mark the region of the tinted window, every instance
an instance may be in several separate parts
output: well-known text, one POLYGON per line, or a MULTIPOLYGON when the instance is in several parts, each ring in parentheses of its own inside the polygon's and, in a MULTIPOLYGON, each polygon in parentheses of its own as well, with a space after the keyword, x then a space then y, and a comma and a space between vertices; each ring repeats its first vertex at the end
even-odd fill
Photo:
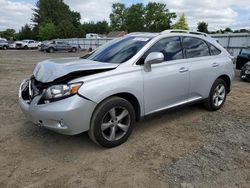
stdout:
POLYGON ((119 64, 124 62, 128 60, 134 56, 150 39, 151 38, 141 37, 130 36, 112 41, 94 52, 94 53, 89 56, 88 59, 95 61, 103 62, 108 63, 117 63, 119 64))
POLYGON ((143 64, 145 59, 149 53, 154 52, 159 52, 163 53, 164 57, 164 61, 168 61, 182 59, 183 57, 182 49, 180 39, 179 37, 172 37, 168 38, 162 39, 157 42, 144 54, 139 63, 139 64, 143 64))
POLYGON ((186 57, 189 58, 199 57, 208 56, 210 55, 208 46, 207 45, 203 40, 195 38, 189 37, 185 37, 183 40, 183 47, 185 48, 186 52, 186 57))
POLYGON ((250 55, 250 48, 243 48, 240 53, 242 55, 250 55))
POLYGON ((222 52, 221 51, 211 44, 209 44, 210 50, 210 52, 212 56, 214 55, 218 55, 222 52))

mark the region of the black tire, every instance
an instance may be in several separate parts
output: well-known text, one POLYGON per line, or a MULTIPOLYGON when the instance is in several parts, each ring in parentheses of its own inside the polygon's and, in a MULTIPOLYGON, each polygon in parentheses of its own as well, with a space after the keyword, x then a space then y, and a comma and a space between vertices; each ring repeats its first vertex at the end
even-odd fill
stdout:
MULTIPOLYGON (((91 139, 96 143, 104 147, 110 148, 113 147, 117 146, 125 142, 128 138, 132 132, 133 129, 135 125, 135 112, 133 107, 130 102, 122 98, 118 97, 110 97, 99 104, 95 110, 92 116, 91 121, 89 132, 88 132, 91 139), (101 127, 105 117, 107 117, 107 115, 110 111, 110 110, 115 108, 119 109, 119 107, 126 110, 128 113, 129 118, 130 122, 128 128, 122 137, 112 141, 108 140, 104 135, 104 131, 102 131, 102 127, 101 127)), ((112 127, 110 127, 105 131, 110 131, 110 135, 112 127)), ((115 127, 118 128, 114 130, 119 131, 120 131, 119 128, 115 127)))
POLYGON ((209 98, 207 100, 204 104, 205 108, 209 110, 210 111, 215 111, 220 109, 224 104, 226 100, 227 95, 228 87, 226 83, 223 79, 217 79, 213 84, 211 89, 210 91, 209 98), (221 104, 217 106, 215 104, 214 100, 214 96, 216 92, 216 88, 221 85, 223 85, 225 89, 225 95, 223 100, 221 104))
POLYGON ((3 46, 3 50, 7 50, 8 47, 7 46, 3 46))
POLYGON ((71 51, 71 52, 76 53, 77 49, 78 48, 73 47, 71 51))
POLYGON ((50 47, 48 50, 49 53, 53 53, 54 52, 54 48, 50 47))
POLYGON ((27 45, 23 47, 25 48, 23 49, 28 50, 28 46, 27 45))

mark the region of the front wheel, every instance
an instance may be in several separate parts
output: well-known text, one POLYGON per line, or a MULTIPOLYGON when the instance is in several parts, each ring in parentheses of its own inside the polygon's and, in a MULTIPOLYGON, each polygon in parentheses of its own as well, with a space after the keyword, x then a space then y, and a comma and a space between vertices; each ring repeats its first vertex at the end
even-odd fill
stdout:
POLYGON ((89 133, 90 138, 96 143, 104 147, 108 147, 109 148, 117 146, 123 143, 127 140, 131 133, 134 127, 135 123, 135 112, 132 105, 126 100, 122 98, 118 97, 112 97, 103 101, 96 109, 92 117, 89 133))
POLYGON ((227 85, 225 81, 221 79, 217 79, 214 83, 211 89, 210 94, 208 99, 205 103, 205 106, 208 110, 213 111, 219 110, 223 105, 226 99, 227 95, 227 85))
POLYGON ((3 46, 3 50, 7 50, 7 46, 3 46))

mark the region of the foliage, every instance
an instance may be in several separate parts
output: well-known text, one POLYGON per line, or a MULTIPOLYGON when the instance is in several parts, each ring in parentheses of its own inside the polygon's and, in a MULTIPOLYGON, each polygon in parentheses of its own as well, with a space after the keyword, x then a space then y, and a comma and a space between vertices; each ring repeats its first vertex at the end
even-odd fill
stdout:
POLYGON ((144 6, 144 5, 140 3, 134 4, 129 7, 125 7, 125 5, 120 3, 113 4, 113 7, 111 15, 110 13, 111 26, 112 30, 127 30, 128 32, 141 31, 158 32, 163 30, 168 29, 171 27, 172 19, 176 18, 176 14, 171 12, 167 9, 166 4, 160 3, 151 2, 144 6))
POLYGON ((144 17, 145 11, 144 7, 142 3, 136 3, 138 4, 133 4, 131 7, 127 8, 125 19, 125 21, 128 32, 137 32, 144 31, 144 24, 145 20, 144 17))
POLYGON ((40 39, 48 39, 52 37, 65 38, 71 37, 75 37, 79 36, 79 35, 81 28, 80 18, 81 19, 80 13, 73 11, 70 10, 69 6, 64 3, 63 0, 39 0, 36 4, 36 6, 33 10, 34 12, 31 19, 34 23, 34 31, 38 31, 38 35, 40 39), (50 35, 45 38, 46 35, 43 35, 48 31, 50 35), (57 35, 54 34, 56 33, 57 35))
POLYGON ((206 22, 202 21, 203 22, 199 22, 197 25, 197 30, 200 32, 209 33, 208 28, 208 24, 206 22))
POLYGON ((110 14, 110 18, 111 26, 112 30, 117 31, 123 30, 127 30, 125 22, 126 13, 127 9, 125 6, 125 4, 119 3, 114 3, 112 6, 112 13, 110 14))
POLYGON ((176 13, 169 12, 168 8, 167 10, 166 4, 151 2, 152 3, 148 3, 145 9, 145 30, 151 32, 159 32, 171 28, 172 20, 176 18, 176 13))
POLYGON ((174 24, 173 28, 176 29, 188 30, 189 29, 188 25, 186 21, 185 15, 183 14, 182 14, 178 21, 174 24))
POLYGON ((27 24, 23 26, 19 32, 17 38, 21 40, 24 39, 34 39, 35 37, 35 35, 31 27, 32 26, 30 26, 27 24))
POLYGON ((57 36, 55 24, 51 22, 49 22, 45 24, 40 26, 39 29, 39 35, 38 35, 41 40, 45 40, 49 39, 50 40, 56 37, 57 36))
POLYGON ((81 25, 81 28, 83 32, 84 30, 83 35, 87 33, 91 33, 106 34, 110 31, 110 29, 107 21, 103 20, 105 21, 99 21, 96 23, 92 22, 86 23, 86 22, 81 25))
POLYGON ((229 32, 233 32, 231 28, 228 27, 223 31, 228 33, 229 32))
POLYGON ((0 32, 0 37, 5 38, 9 40, 10 39, 15 39, 16 35, 16 31, 13 29, 8 28, 8 29, 5 30, 0 32))

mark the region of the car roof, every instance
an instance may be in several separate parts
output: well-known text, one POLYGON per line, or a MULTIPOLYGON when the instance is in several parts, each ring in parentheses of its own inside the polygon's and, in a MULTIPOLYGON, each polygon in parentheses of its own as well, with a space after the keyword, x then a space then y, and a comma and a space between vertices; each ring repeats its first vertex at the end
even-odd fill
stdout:
POLYGON ((194 37, 209 41, 209 42, 214 43, 216 42, 217 43, 216 39, 212 38, 212 37, 205 33, 193 31, 185 30, 180 30, 176 29, 178 30, 166 30, 159 33, 142 32, 138 32, 130 33, 127 35, 125 36, 132 36, 141 37, 154 38, 160 36, 185 36, 194 37))

